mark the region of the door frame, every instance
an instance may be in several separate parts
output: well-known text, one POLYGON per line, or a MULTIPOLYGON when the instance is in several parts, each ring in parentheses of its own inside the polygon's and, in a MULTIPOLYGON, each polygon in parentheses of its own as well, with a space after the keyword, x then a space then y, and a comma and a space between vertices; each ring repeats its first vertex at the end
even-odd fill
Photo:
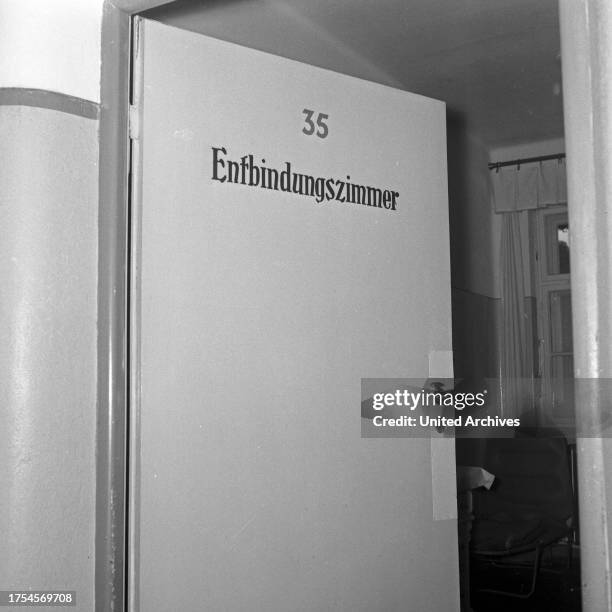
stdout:
MULTIPOLYGON (((177 0, 105 0, 103 8, 102 39, 99 190, 98 281, 98 383, 96 477, 95 612, 127 610, 129 590, 128 545, 128 480, 130 427, 128 413, 130 363, 128 347, 129 339, 130 166, 130 142, 128 134, 131 70, 131 22, 134 15, 159 5, 172 3, 177 0)), ((612 251, 612 241, 605 226, 594 228, 583 221, 588 215, 611 211, 610 191, 601 186, 610 184, 607 169, 610 142, 601 137, 610 126, 605 96, 601 96, 602 83, 612 78, 608 64, 600 59, 606 51, 612 53, 604 25, 612 13, 605 0, 559 0, 561 29, 566 150, 568 163, 568 205, 573 242, 587 245, 596 239, 596 244, 586 252, 576 249, 572 254, 572 299, 574 327, 575 373, 592 373, 612 377, 612 331, 604 322, 612 320, 612 309, 607 300, 607 291, 612 290, 596 263, 597 253, 612 251), (604 327, 605 335, 598 338, 590 331, 604 327), (586 291, 595 301, 587 302, 579 292, 586 291), (609 349, 599 350, 606 341, 609 349)), ((612 473, 609 460, 612 452, 601 439, 582 439, 578 445, 578 461, 583 484, 580 491, 583 555, 584 612, 612 609, 612 579, 604 569, 612 560, 605 481, 612 473)), ((593 398, 586 398, 592 411, 602 410, 593 398)))
POLYGON ((166 3, 162 0, 104 0, 101 34, 101 78, 98 240, 98 380, 96 470, 95 565, 95 612, 121 611, 129 609, 128 525, 129 485, 129 443, 130 429, 129 408, 130 378, 129 327, 130 289, 129 258, 130 246, 131 186, 129 120, 129 108, 131 100, 131 25, 133 16, 150 8, 166 3))

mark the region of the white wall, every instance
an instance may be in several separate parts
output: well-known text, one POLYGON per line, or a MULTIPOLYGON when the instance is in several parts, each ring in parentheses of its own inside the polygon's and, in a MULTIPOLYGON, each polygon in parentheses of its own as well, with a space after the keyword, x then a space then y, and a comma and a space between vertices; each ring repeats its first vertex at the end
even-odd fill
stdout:
POLYGON ((96 121, 52 110, 14 106, 0 106, 0 277, 3 291, 0 306, 0 428, 2 439, 0 446, 0 538, 4 550, 0 557, 0 581, 3 589, 64 589, 77 591, 78 610, 93 610, 95 494, 96 341, 98 139, 96 121))
MULTIPOLYGON (((0 582, 4 589, 60 589, 77 591, 77 611, 91 612, 94 608, 96 407, 97 229, 98 207, 98 121, 58 111, 15 104, 0 107, 0 277, 3 289, 0 304, 0 430, 4 439, 0 447, 0 488, 5 492, 0 501, 0 537, 5 551, 0 556, 0 582)), ((102 0, 0 0, 0 87, 46 90, 95 102, 100 101, 100 55, 102 0)))
POLYGON ((507 161, 515 159, 551 155, 565 152, 565 143, 563 138, 529 142, 508 146, 492 148, 489 152, 489 161, 493 162, 502 161, 507 161))
POLYGON ((0 87, 17 87, 49 90, 97 102, 100 100, 100 43, 103 0, 3 0, 0 6, 0 87))
POLYGON ((490 297, 496 296, 496 271, 492 261, 494 246, 491 229, 492 215, 487 168, 488 154, 486 147, 475 137, 467 132, 461 123, 455 123, 451 117, 449 121, 448 132, 449 202, 450 212, 451 234, 452 278, 453 287, 490 297))

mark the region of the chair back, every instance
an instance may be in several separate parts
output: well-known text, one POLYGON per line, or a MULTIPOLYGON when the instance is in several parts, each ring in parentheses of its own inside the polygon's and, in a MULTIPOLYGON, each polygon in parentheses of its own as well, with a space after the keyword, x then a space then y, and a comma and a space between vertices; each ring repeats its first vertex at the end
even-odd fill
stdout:
POLYGON ((536 517, 570 525, 573 513, 573 497, 569 461, 568 447, 565 439, 561 437, 518 437, 490 439, 486 441, 484 468, 495 475, 495 481, 490 491, 476 491, 474 503, 476 516, 482 518, 498 516, 502 513, 518 518, 529 519, 536 517))

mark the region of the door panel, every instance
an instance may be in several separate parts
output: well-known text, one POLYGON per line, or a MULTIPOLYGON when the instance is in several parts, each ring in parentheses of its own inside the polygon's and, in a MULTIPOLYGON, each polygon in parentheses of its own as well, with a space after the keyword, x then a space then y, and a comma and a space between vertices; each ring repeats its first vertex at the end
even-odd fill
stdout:
MULTIPOLYGON (((444 104, 145 20, 140 25, 137 61, 140 126, 137 143, 138 173, 134 219, 132 458, 132 602, 144 612, 176 610, 248 611, 412 610, 437 612, 458 609, 456 520, 433 520, 438 495, 453 496, 452 478, 433 479, 429 439, 361 439, 360 434, 360 377, 428 377, 430 356, 451 347, 449 255, 444 104), (241 158, 259 166, 320 177, 398 192, 395 209, 331 200, 250 185, 248 175, 239 175, 241 158), (311 110, 316 133, 309 133, 306 109, 311 110), (432 491, 432 480, 446 482, 445 491, 432 491), (237 182, 219 181, 233 171, 237 182)), ((454 474, 452 447, 440 458, 438 446, 436 465, 454 474)))

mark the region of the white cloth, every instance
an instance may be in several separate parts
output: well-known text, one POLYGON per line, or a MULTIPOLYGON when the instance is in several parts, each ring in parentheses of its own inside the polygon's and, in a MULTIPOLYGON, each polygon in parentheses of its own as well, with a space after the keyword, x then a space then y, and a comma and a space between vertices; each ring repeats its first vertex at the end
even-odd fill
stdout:
POLYGON ((490 174, 492 186, 493 202, 495 211, 499 213, 533 209, 567 202, 566 179, 566 167, 564 159, 559 160, 555 159, 534 163, 491 169, 490 174))

